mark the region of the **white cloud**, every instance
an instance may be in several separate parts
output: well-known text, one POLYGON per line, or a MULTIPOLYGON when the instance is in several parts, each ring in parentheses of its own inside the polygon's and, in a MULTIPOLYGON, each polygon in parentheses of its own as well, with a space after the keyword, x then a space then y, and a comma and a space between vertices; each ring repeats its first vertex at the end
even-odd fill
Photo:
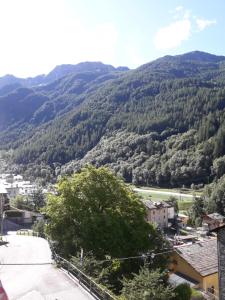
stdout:
POLYGON ((178 6, 175 8, 175 12, 176 10, 178 12, 183 10, 184 9, 183 6, 178 6))
POLYGON ((172 13, 172 18, 175 20, 168 25, 159 29, 156 33, 153 41, 156 49, 161 50, 166 50, 176 48, 180 46, 183 41, 187 41, 191 36, 193 34, 197 31, 193 29, 197 26, 198 32, 205 30, 208 27, 217 23, 216 20, 208 20, 203 18, 199 18, 193 15, 190 10, 185 9, 183 6, 178 6, 173 10, 169 12, 172 13))
POLYGON ((158 31, 155 36, 154 40, 154 44, 157 49, 162 50, 170 49, 178 47, 183 41, 188 40, 191 34, 191 21, 187 18, 182 19, 184 20, 177 21, 172 23, 167 26, 160 29, 158 31))
POLYGON ((202 19, 198 18, 200 19, 196 19, 196 23, 199 31, 203 31, 206 27, 208 27, 212 25, 214 25, 218 22, 216 20, 212 20, 202 19))

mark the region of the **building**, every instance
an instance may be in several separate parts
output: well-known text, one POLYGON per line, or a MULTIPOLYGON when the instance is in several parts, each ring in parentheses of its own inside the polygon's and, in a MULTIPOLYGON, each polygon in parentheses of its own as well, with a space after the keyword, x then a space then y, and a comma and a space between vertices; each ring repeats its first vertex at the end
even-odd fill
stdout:
POLYGON ((36 221, 44 220, 44 216, 40 213, 31 211, 16 209, 14 210, 12 210, 6 211, 5 216, 6 219, 17 224, 24 225, 28 224, 32 224, 36 221))
POLYGON ((217 245, 218 263, 219 283, 219 299, 221 300, 225 300, 225 225, 223 225, 213 229, 212 232, 216 232, 217 234, 217 245))
POLYGON ((218 271, 217 248, 217 242, 215 238, 204 240, 205 241, 180 246, 174 249, 174 251, 171 257, 171 262, 169 268, 173 279, 174 275, 179 278, 189 282, 191 286, 204 290, 204 292, 213 294, 218 297, 218 271))
POLYGON ((147 212, 147 220, 148 222, 157 224, 160 228, 165 228, 169 226, 173 221, 175 216, 175 212, 174 207, 171 203, 162 201, 160 202, 154 202, 150 200, 143 200, 144 205, 146 206, 147 212))
POLYGON ((179 227, 184 228, 186 228, 188 224, 189 218, 189 216, 179 213, 178 212, 178 217, 177 219, 179 227))
POLYGON ((8 209, 9 209, 9 201, 7 192, 4 186, 0 184, 0 232, 2 236, 3 232, 3 212, 8 209))
POLYGON ((7 209, 9 209, 9 201, 8 194, 6 188, 2 185, 0 183, 0 213, 2 216, 3 211, 7 209))
POLYGON ((33 184, 29 181, 25 181, 21 175, 5 174, 0 174, 0 185, 4 186, 5 190, 6 189, 9 199, 13 199, 14 198, 18 195, 21 195, 25 196, 30 195, 33 193, 37 190, 37 186, 33 184))
POLYGON ((203 223, 208 224, 208 229, 211 230, 212 230, 223 225, 224 225, 224 218, 225 220, 224 216, 223 216, 218 213, 213 213, 211 214, 205 215, 203 218, 203 223))

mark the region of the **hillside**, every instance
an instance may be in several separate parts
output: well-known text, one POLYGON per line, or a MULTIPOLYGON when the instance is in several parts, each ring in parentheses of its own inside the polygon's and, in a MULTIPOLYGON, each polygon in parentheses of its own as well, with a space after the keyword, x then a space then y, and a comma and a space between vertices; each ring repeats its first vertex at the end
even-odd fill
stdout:
MULTIPOLYGON (((177 56, 166 56, 144 65, 134 70, 118 69, 98 63, 79 64, 74 72, 69 65, 62 68, 63 77, 54 80, 50 72, 51 83, 27 88, 19 88, 12 90, 3 86, 0 91, 0 111, 5 114, 0 123, 0 148, 13 148, 13 161, 25 165, 31 170, 35 166, 36 175, 41 175, 48 165, 58 173, 70 173, 89 162, 98 165, 108 165, 130 182, 147 185, 154 184, 168 186, 175 186, 205 183, 221 177, 225 172, 225 57, 197 51, 177 56), (10 93, 1 93, 4 88, 10 93)), ((55 69, 56 74, 60 68, 55 69)))

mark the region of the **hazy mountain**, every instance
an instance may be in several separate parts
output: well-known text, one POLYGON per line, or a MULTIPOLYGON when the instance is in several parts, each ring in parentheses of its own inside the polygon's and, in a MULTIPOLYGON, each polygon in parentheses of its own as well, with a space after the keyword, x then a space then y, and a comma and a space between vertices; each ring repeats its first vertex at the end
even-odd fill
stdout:
POLYGON ((122 175, 128 181, 140 184, 177 185, 206 182, 225 174, 225 169, 221 167, 225 162, 225 57, 197 51, 177 56, 166 56, 144 65, 134 70, 128 70, 124 68, 117 68, 99 63, 82 63, 74 66, 70 65, 58 66, 49 75, 50 84, 40 85, 31 89, 18 89, 0 98, 0 110, 2 114, 0 139, 1 147, 14 148, 14 161, 21 164, 35 164, 36 175, 40 175, 43 164, 48 165, 53 169, 61 167, 62 172, 70 172, 79 168, 84 164, 88 162, 98 165, 106 164, 122 175))
POLYGON ((69 64, 60 65, 55 67, 49 74, 45 75, 39 75, 35 77, 23 78, 19 78, 12 75, 6 75, 0 78, 0 94, 1 92, 1 88, 5 86, 13 86, 16 84, 27 87, 33 87, 41 85, 45 85, 50 83, 63 77, 73 73, 91 72, 106 73, 118 70, 119 71, 125 71, 130 70, 126 67, 121 67, 115 68, 110 65, 106 65, 100 62, 83 62, 75 65, 69 64))

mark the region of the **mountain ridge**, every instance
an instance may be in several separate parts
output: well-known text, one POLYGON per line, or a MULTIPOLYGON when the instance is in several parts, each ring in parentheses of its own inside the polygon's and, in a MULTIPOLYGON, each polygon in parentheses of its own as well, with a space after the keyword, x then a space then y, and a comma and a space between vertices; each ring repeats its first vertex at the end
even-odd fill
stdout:
POLYGON ((34 77, 20 78, 10 74, 8 74, 2 77, 0 77, 0 89, 5 86, 8 85, 14 84, 16 83, 26 87, 34 87, 40 85, 44 85, 49 84, 54 81, 59 79, 72 73, 78 73, 86 71, 98 71, 102 73, 104 72, 106 73, 118 70, 119 71, 127 71, 130 69, 127 67, 120 67, 116 68, 111 65, 106 65, 100 62, 80 62, 82 63, 74 64, 64 64, 56 66, 56 67, 47 74, 46 75, 44 74, 38 75, 34 77))
MULTIPOLYGON (((144 65, 134 70, 123 71, 103 65, 100 72, 94 65, 92 70, 83 69, 79 72, 70 73, 49 84, 32 88, 31 95, 39 104, 26 119, 21 112, 21 117, 6 124, 0 133, 0 145, 2 149, 13 149, 13 161, 19 164, 27 166, 28 174, 35 166, 37 174, 42 175, 41 169, 49 169, 53 177, 57 173, 69 173, 87 163, 98 165, 107 165, 130 182, 137 184, 153 184, 175 186, 186 184, 207 182, 216 178, 218 165, 217 161, 223 159, 225 164, 225 123, 225 57, 195 51, 177 56, 166 56, 144 65)), ((18 96, 20 89, 16 92, 18 103, 27 98, 18 96)), ((3 95, 0 99, 0 111, 2 111, 2 102, 7 103, 3 95)), ((6 107, 6 112, 11 116, 12 111, 6 107)))

